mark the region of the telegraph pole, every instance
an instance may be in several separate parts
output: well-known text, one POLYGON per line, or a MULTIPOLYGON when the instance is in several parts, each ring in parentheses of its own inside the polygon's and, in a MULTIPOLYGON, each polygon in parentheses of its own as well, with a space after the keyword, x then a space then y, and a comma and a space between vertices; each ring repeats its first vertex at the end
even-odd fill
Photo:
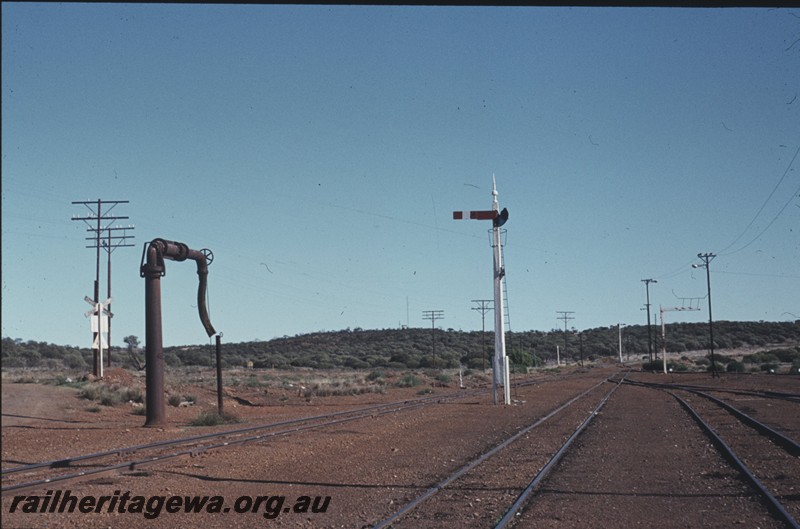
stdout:
MULTIPOLYGON (((112 273, 111 262, 111 254, 117 247, 131 247, 135 245, 126 243, 128 238, 134 237, 127 234, 127 230, 131 230, 135 228, 131 225, 124 227, 111 227, 104 229, 107 233, 106 239, 102 241, 102 246, 107 254, 107 298, 111 299, 112 295, 111 282, 112 273), (113 235, 112 232, 117 232, 121 230, 123 235, 113 235)), ((111 344, 112 340, 111 329, 112 320, 109 318, 107 331, 108 335, 107 363, 107 367, 111 367, 111 344)), ((94 240, 94 237, 90 237, 85 240, 94 240)), ((108 311, 110 312, 111 306, 109 302, 108 311)), ((88 248, 94 248, 92 245, 88 248)))
MULTIPOLYGON (((115 221, 130 218, 126 216, 115 216, 110 213, 118 204, 128 203, 130 201, 106 201, 99 199, 95 201, 73 201, 72 204, 83 204, 90 212, 85 216, 73 216, 71 220, 82 221, 86 223, 88 232, 94 232, 93 236, 86 239, 94 242, 85 248, 96 249, 96 271, 93 292, 93 300, 96 305, 100 302, 100 251, 104 246, 109 255, 108 288, 110 296, 110 254, 116 246, 134 246, 123 244, 128 236, 117 237, 111 236, 111 231, 117 229, 133 229, 133 227, 123 228, 111 228, 115 221), (108 241, 102 241, 103 234, 108 230, 108 241), (103 205, 107 206, 104 212, 103 205)), ((96 331, 93 331, 93 348, 94 352, 93 365, 93 376, 101 376, 102 370, 100 355, 103 328, 98 324, 96 331)), ((110 330, 109 332, 109 350, 110 348, 110 330)))
POLYGON ((575 318, 568 315, 574 314, 574 311, 555 311, 559 314, 562 314, 557 319, 564 319, 564 339, 565 345, 564 350, 565 356, 567 353, 567 329, 568 321, 575 318))
MULTIPOLYGON (((690 303, 689 307, 684 306, 680 307, 666 308, 660 305, 661 327, 662 351, 663 373, 667 375, 667 363, 666 356, 667 352, 666 347, 666 337, 665 332, 664 311, 700 311, 699 307, 695 307, 690 303)), ((699 301, 700 298, 694 298, 699 301)))
POLYGON ((494 300, 470 300, 481 305, 474 307, 470 310, 475 310, 480 312, 482 317, 482 350, 483 370, 486 371, 486 362, 485 339, 485 314, 489 311, 494 309, 490 305, 494 300))
POLYGON ((649 284, 658 282, 654 279, 644 279, 640 281, 645 283, 646 287, 647 297, 646 307, 647 315, 648 346, 648 357, 650 362, 654 361, 653 360, 653 352, 652 347, 651 328, 650 307, 649 288, 649 284))
POLYGON ((435 345, 435 321, 439 320, 444 318, 444 312, 441 310, 431 310, 427 311, 423 311, 423 319, 430 320, 432 325, 432 353, 433 359, 432 366, 435 370, 436 366, 435 345))
POLYGON ((698 253, 697 257, 703 260, 703 264, 693 264, 692 267, 695 268, 702 267, 706 269, 707 281, 707 292, 709 316, 710 350, 712 370, 712 377, 719 377, 715 360, 714 353, 713 323, 712 314, 711 294, 710 275, 710 268, 709 263, 717 256, 712 253, 698 253))

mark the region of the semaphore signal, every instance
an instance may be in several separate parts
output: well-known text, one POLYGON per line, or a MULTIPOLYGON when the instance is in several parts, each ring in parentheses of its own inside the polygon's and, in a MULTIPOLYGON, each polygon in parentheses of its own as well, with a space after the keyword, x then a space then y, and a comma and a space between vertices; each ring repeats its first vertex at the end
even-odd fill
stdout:
POLYGON ((505 275, 505 270, 502 260, 502 252, 500 232, 500 227, 504 225, 508 219, 508 211, 505 207, 500 211, 497 195, 496 182, 493 175, 492 202, 492 209, 479 211, 453 211, 453 220, 469 219, 474 220, 491 220, 493 225, 492 232, 492 243, 494 262, 494 299, 495 331, 495 354, 493 364, 493 402, 497 404, 497 386, 502 384, 504 391, 504 404, 511 405, 510 388, 509 363, 505 347, 503 282, 505 275))

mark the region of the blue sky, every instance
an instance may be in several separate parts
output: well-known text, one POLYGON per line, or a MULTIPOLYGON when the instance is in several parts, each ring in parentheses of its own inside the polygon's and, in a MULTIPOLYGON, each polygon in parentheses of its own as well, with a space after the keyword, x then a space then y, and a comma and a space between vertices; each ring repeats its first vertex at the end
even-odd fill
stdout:
MULTIPOLYGON (((128 199, 112 212, 130 217, 134 246, 112 252, 113 345, 132 333, 144 341, 144 280, 138 276, 143 244, 159 237, 214 251, 209 271, 210 320, 228 343, 325 330, 425 327, 422 310, 444 310, 440 328, 480 330, 482 321, 471 300, 492 298, 492 261, 487 222, 452 220, 452 210, 490 209, 492 174, 497 178, 500 206, 509 208, 505 253, 511 330, 564 328, 556 311, 573 311, 575 329, 646 322, 644 278, 657 279, 650 289, 652 312, 707 293, 705 270, 692 268, 700 251, 719 254, 710 264, 714 320, 793 321, 800 311, 800 10, 640 8, 54 4, 2 3, 2 336, 88 347, 92 337, 85 313, 95 276, 95 251, 85 248, 86 224, 70 220, 89 211, 71 201, 128 199)), ((193 264, 169 262, 162 286, 165 345, 208 343, 194 306, 197 280, 193 264)), ((708 320, 705 299, 700 312, 667 312, 667 322, 708 320)), ((107 289, 103 256, 101 294, 107 289)))

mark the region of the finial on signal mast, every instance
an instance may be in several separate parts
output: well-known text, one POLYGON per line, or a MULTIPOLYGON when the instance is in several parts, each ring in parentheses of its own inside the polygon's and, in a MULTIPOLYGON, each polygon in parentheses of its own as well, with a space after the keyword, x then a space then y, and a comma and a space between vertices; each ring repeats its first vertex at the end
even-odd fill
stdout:
POLYGON ((495 176, 493 173, 492 179, 493 183, 492 192, 492 207, 493 211, 499 211, 499 206, 497 196, 498 198, 498 193, 496 187, 496 183, 495 176))

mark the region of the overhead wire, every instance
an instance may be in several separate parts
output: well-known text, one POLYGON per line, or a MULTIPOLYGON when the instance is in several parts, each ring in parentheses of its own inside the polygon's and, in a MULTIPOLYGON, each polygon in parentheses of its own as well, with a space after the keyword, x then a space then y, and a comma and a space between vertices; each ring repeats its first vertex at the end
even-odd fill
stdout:
POLYGON ((655 279, 659 280, 668 279, 676 276, 686 271, 691 264, 696 261, 696 258, 692 258, 692 259, 679 267, 668 273, 653 277, 655 279))
MULTIPOLYGON (((800 193, 800 186, 790 195, 789 199, 781 208, 768 224, 754 237, 745 245, 731 252, 723 253, 737 243, 750 229, 761 214, 789 173, 800 152, 800 145, 799 145, 781 177, 775 185, 770 193, 749 223, 733 241, 717 253, 717 255, 725 256, 734 254, 747 248, 762 236, 775 222, 785 210, 800 193)), ((668 279, 676 276, 686 271, 691 264, 696 260, 694 258, 670 272, 655 277, 655 279, 668 279)))
POLYGON ((780 216, 783 212, 796 197, 800 195, 800 185, 792 194, 789 199, 778 212, 768 224, 752 239, 748 243, 734 251, 718 254, 723 256, 731 255, 743 250, 748 247, 760 238, 772 225, 780 216))
POLYGON ((800 145, 799 145, 784 172, 764 202, 748 224, 739 235, 729 244, 717 253, 720 255, 731 255, 740 251, 746 248, 761 237, 772 225, 796 196, 800 193, 800 185, 792 194, 790 198, 767 225, 752 239, 748 243, 736 250, 724 253, 729 249, 735 245, 748 231, 753 225, 774 195, 790 171, 792 166, 800 153, 800 145))

